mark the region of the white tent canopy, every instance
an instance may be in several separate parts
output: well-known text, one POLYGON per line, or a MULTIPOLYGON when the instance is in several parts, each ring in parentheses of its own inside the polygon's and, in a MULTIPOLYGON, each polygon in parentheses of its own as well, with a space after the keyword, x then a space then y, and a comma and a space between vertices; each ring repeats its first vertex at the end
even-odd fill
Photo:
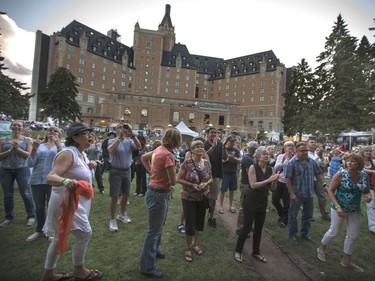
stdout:
POLYGON ((270 131, 267 135, 268 139, 273 140, 277 140, 278 142, 280 134, 281 133, 279 133, 275 131, 273 129, 271 133, 270 131))
POLYGON ((200 134, 196 132, 187 127, 185 123, 182 120, 176 127, 180 132, 183 135, 192 136, 190 137, 195 137, 199 135, 200 134))

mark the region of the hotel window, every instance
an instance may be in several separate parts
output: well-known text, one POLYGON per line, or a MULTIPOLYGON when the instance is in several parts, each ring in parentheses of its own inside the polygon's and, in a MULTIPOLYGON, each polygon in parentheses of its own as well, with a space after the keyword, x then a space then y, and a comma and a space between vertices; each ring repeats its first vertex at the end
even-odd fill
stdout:
POLYGON ((185 87, 188 88, 189 87, 189 83, 185 83, 185 87))
POLYGON ((173 122, 179 122, 179 112, 173 112, 173 122))
POLYGON ((126 74, 124 73, 122 73, 121 77, 122 79, 126 79, 126 74))
POLYGON ((83 83, 83 81, 84 81, 82 77, 78 77, 77 80, 78 83, 83 83))
POLYGON ((263 121, 258 121, 258 129, 263 129, 263 121))
POLYGON ((272 117, 273 117, 273 109, 270 109, 269 112, 269 116, 272 117))
POLYGON ((210 115, 208 114, 204 114, 204 124, 210 124, 210 115))
POLYGON ((255 102, 254 101, 254 97, 251 97, 250 100, 251 103, 255 102))
POLYGON ((80 58, 79 60, 79 64, 84 65, 84 59, 80 58))
POLYGON ((152 42, 150 41, 146 41, 146 47, 147 49, 151 49, 152 47, 152 42))
POLYGON ((95 58, 97 58, 95 54, 92 54, 92 59, 95 60, 97 59, 95 58))
POLYGON ((175 89, 175 94, 179 94, 179 89, 175 89))
POLYGON ((95 101, 95 96, 93 95, 88 95, 88 99, 87 102, 90 103, 94 103, 95 101))
POLYGON ((84 50, 80 50, 80 54, 83 55, 85 54, 85 51, 84 50))
POLYGON ((175 84, 176 87, 179 87, 179 81, 176 81, 175 84))
POLYGON ((103 67, 103 72, 106 73, 106 67, 103 67))
POLYGON ((195 123, 195 114, 193 113, 189 113, 189 123, 195 123))
POLYGON ((94 63, 92 63, 92 69, 95 69, 96 68, 96 64, 94 63))
POLYGON ((80 67, 79 69, 78 67, 78 72, 82 74, 84 73, 84 69, 80 67))
POLYGON ((69 71, 71 69, 70 66, 70 64, 66 64, 66 67, 69 71))
POLYGON ((121 84, 121 86, 125 87, 126 86, 126 82, 122 81, 121 84))
POLYGON ((93 80, 90 81, 90 86, 95 86, 95 84, 93 80))
POLYGON ((264 92, 264 88, 260 88, 260 94, 264 94, 265 90, 264 92))
POLYGON ((77 93, 75 100, 78 101, 82 101, 82 93, 77 93))
POLYGON ((113 70, 113 75, 116 75, 117 74, 116 70, 113 70))
POLYGON ((104 103, 105 99, 104 97, 99 97, 99 104, 100 104, 104 103))
POLYGON ((264 100, 264 96, 260 96, 259 99, 260 102, 263 102, 264 100))
POLYGON ((224 125, 224 116, 220 115, 219 118, 219 125, 224 125))
POLYGON ((102 80, 105 81, 106 80, 106 76, 104 75, 102 75, 102 80))
POLYGON ((91 75, 92 78, 96 77, 95 76, 95 72, 92 72, 91 75))
POLYGON ((71 59, 71 55, 69 54, 67 54, 67 60, 70 60, 71 59))
POLYGON ((263 117, 264 115, 264 109, 259 109, 258 114, 259 117, 263 117))
POLYGON ((269 131, 272 131, 273 129, 272 122, 269 122, 269 131))

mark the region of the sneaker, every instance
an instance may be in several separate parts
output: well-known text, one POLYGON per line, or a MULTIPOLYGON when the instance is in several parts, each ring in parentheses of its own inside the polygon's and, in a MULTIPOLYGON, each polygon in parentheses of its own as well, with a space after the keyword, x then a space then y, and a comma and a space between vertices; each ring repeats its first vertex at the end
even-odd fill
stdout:
POLYGON ((26 226, 32 226, 35 222, 36 221, 35 218, 28 218, 27 221, 26 226))
POLYGON ((236 211, 235 206, 234 208, 233 206, 229 208, 229 211, 232 213, 236 213, 236 211))
POLYGON ((109 230, 112 232, 118 231, 118 227, 116 219, 111 219, 109 225, 109 230))
POLYGON ((99 192, 100 194, 104 194, 104 190, 100 190, 99 192))
POLYGON ((218 227, 217 226, 216 219, 214 218, 208 218, 208 225, 214 228, 218 227))
POLYGON ((184 224, 179 224, 177 228, 179 232, 179 233, 184 234, 185 234, 185 228, 184 224))
POLYGON ((34 232, 33 234, 29 236, 26 240, 26 242, 30 242, 35 240, 40 237, 44 236, 43 233, 39 232, 34 232))
POLYGON ((222 207, 219 208, 219 213, 222 214, 224 214, 224 208, 222 207))
POLYGON ((117 219, 125 223, 126 224, 130 223, 131 221, 131 219, 127 216, 126 211, 124 215, 119 214, 117 215, 117 219))
POLYGON ((0 225, 0 227, 5 227, 9 225, 12 221, 7 219, 5 219, 0 225))
POLYGON ((298 245, 299 243, 296 237, 294 236, 289 238, 289 242, 293 245, 298 245))
POLYGON ((302 239, 310 243, 315 245, 316 243, 310 236, 306 235, 300 237, 302 238, 302 239))

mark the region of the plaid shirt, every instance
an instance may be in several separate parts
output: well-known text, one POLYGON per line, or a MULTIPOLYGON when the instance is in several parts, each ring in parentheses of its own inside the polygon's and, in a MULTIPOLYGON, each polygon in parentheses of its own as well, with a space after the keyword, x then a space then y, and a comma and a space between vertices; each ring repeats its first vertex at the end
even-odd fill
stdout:
POLYGON ((317 175, 322 174, 321 170, 314 160, 308 157, 307 158, 305 163, 301 163, 296 154, 292 159, 288 161, 285 173, 285 177, 291 180, 294 193, 299 197, 308 198, 312 198, 314 194, 314 177, 317 175))

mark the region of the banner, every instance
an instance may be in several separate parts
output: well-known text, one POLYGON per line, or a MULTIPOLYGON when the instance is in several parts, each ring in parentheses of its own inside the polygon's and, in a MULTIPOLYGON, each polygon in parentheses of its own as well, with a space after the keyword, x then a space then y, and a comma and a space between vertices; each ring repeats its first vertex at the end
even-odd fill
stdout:
POLYGON ((0 137, 7 136, 11 135, 11 128, 10 130, 11 121, 0 121, 0 137))

